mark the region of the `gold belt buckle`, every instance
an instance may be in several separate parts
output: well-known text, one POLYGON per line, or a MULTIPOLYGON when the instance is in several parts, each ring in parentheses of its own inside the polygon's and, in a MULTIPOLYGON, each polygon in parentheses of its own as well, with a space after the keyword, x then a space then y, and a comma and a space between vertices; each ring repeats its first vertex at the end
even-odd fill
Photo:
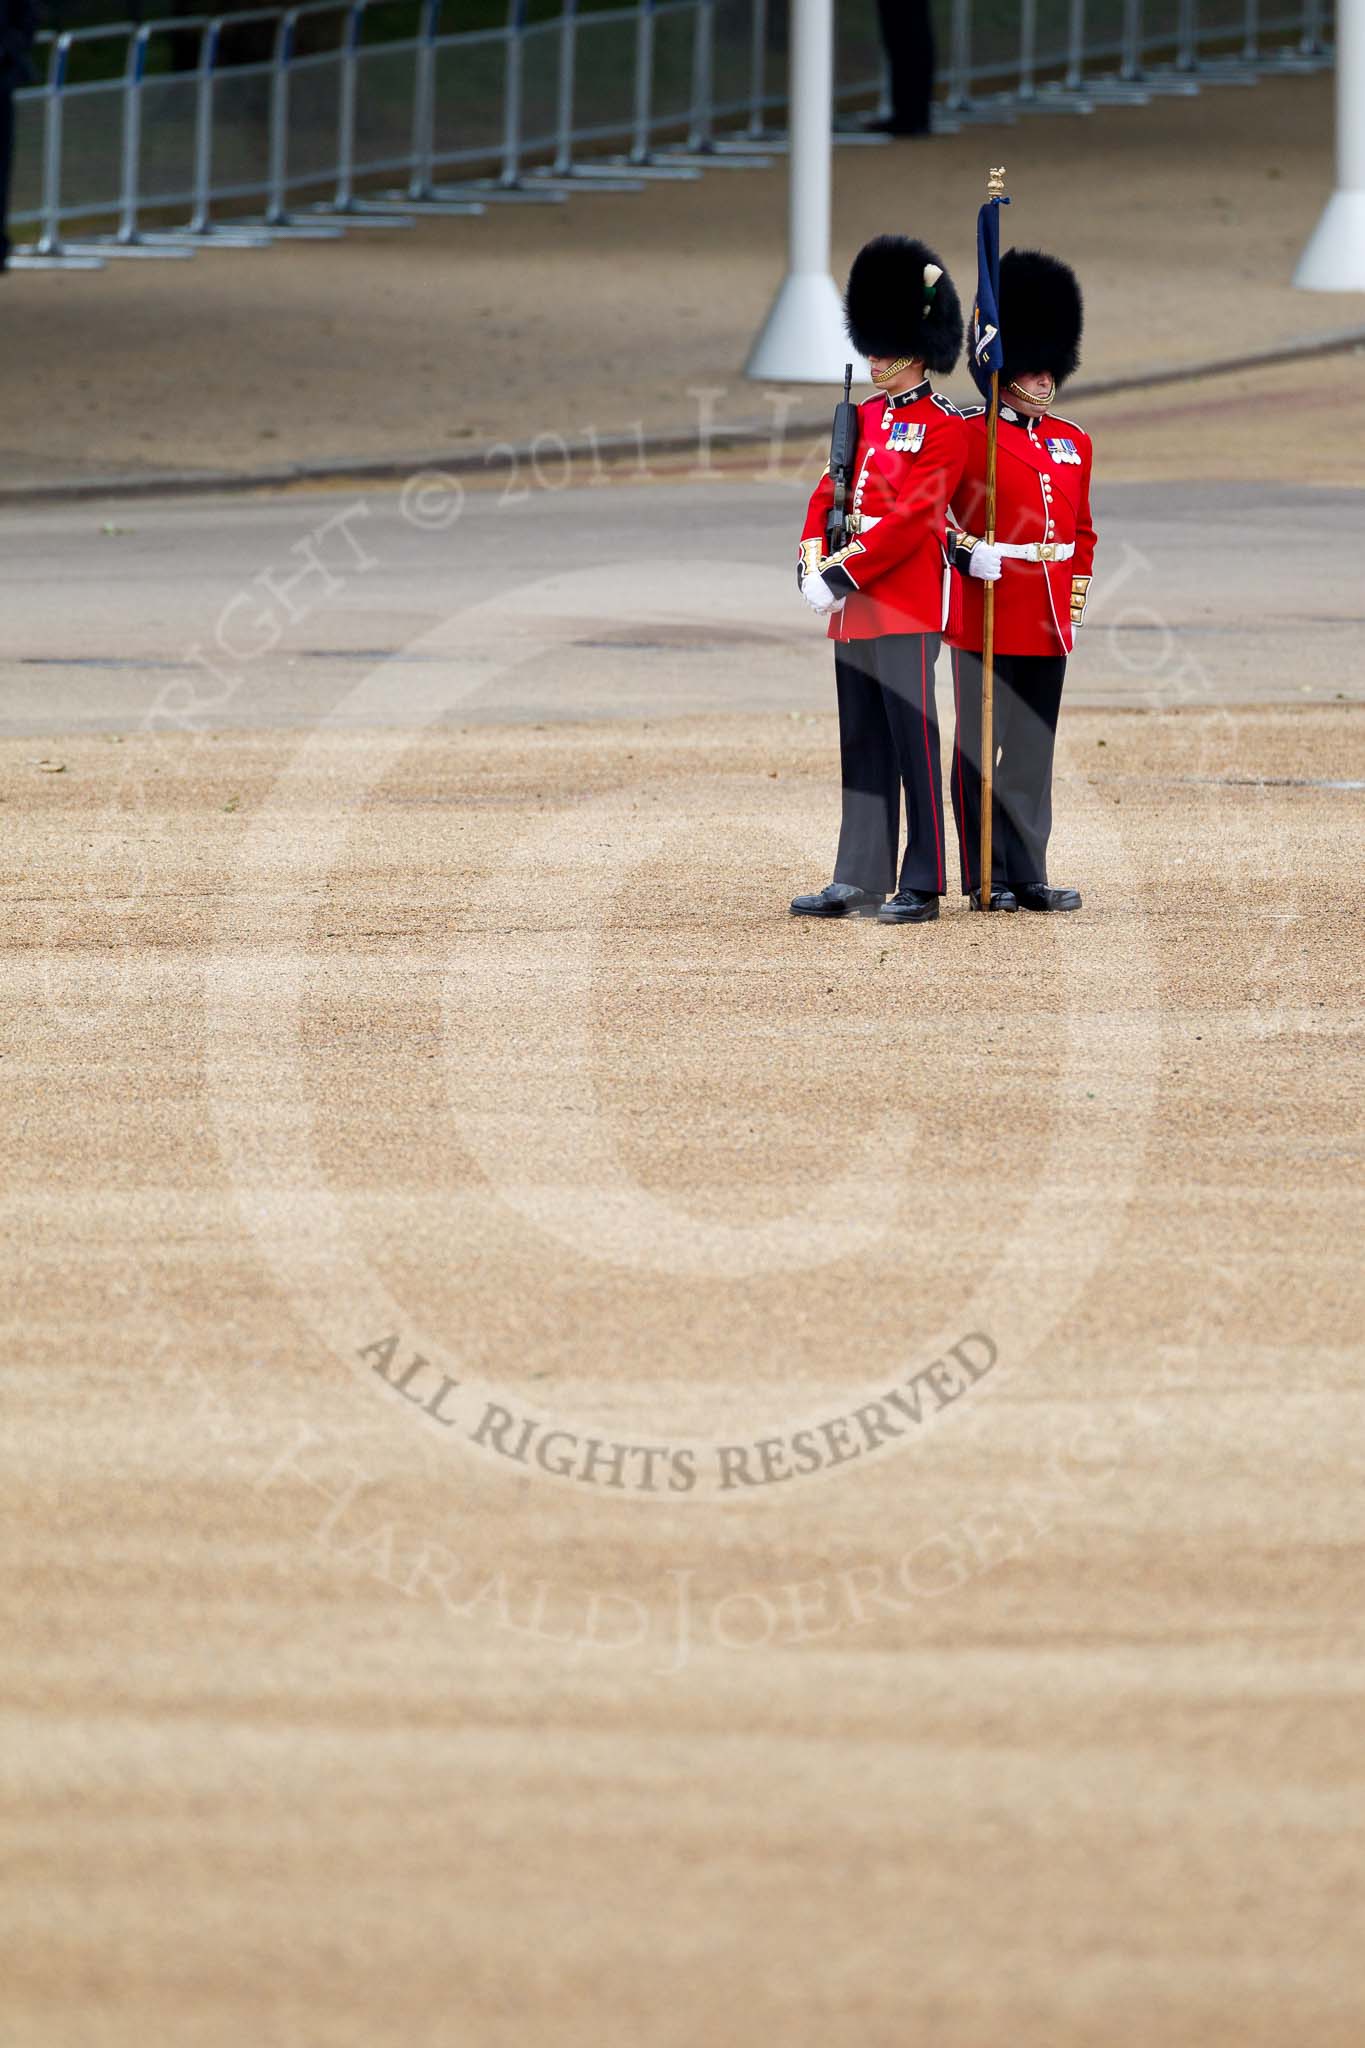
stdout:
POLYGON ((1037 544, 1038 549, 1038 561, 1043 562, 1049 562, 1057 560, 1057 548, 1058 544, 1049 542, 1037 544))

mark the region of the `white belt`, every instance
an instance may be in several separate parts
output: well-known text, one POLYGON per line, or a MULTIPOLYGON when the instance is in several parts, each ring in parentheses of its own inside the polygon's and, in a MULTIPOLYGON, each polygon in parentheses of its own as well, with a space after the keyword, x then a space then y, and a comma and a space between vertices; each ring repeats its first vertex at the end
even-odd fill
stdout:
MULTIPOLYGON (((1075 543, 1032 542, 1028 543, 996 543, 998 551, 1003 558, 1025 560, 1033 562, 1062 561, 1072 558, 1075 551, 1075 543)), ((880 522, 881 516, 851 513, 848 523, 851 533, 870 533, 880 522)))
POLYGON ((1032 542, 1028 543, 996 543, 997 552, 1004 558, 1024 560, 1034 562, 1062 561, 1069 559, 1075 554, 1075 543, 1032 542))

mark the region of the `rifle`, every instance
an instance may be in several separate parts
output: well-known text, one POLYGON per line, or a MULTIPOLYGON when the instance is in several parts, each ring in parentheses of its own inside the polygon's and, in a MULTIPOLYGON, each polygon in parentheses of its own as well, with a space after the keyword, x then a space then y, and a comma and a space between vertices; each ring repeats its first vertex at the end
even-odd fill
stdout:
POLYGON ((848 539, 848 499, 856 466, 859 432, 858 408, 851 400, 852 363, 845 368, 843 399, 835 408, 832 432, 829 469, 834 488, 834 499, 826 521, 825 554, 829 555, 844 547, 848 539))

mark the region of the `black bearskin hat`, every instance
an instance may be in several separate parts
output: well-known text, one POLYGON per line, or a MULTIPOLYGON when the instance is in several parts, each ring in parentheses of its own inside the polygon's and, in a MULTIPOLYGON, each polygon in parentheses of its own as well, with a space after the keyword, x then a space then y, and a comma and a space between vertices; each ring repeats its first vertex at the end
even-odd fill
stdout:
POLYGON ((861 356, 906 357, 923 360, 928 369, 945 375, 955 368, 962 348, 964 326, 959 297, 949 275, 929 246, 909 237, 885 235, 866 242, 853 261, 845 294, 845 324, 850 341, 861 356))
POLYGON ((1079 366, 1084 307, 1076 274, 1062 261, 1041 251, 1010 249, 1001 257, 998 300, 1004 355, 1003 382, 1022 375, 1049 373, 1060 386, 1079 366))

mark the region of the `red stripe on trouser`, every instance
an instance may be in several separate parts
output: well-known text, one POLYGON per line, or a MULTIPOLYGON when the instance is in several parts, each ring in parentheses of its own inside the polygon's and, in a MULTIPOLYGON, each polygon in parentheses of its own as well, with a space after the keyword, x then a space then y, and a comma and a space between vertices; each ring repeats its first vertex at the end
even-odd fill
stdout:
POLYGON ((968 835, 962 767, 959 659, 959 650, 953 649, 950 656, 953 679, 955 727, 954 738, 954 771, 956 778, 959 802, 956 822, 961 866, 968 890, 972 887, 970 862, 968 856, 968 835))
POLYGON ((943 835, 940 823, 939 794, 934 787, 935 777, 927 724, 927 658, 925 637, 921 635, 922 697, 922 714, 923 734, 926 757, 926 777, 929 787, 936 848, 936 867, 938 892, 943 894, 944 884, 943 857, 943 835))

